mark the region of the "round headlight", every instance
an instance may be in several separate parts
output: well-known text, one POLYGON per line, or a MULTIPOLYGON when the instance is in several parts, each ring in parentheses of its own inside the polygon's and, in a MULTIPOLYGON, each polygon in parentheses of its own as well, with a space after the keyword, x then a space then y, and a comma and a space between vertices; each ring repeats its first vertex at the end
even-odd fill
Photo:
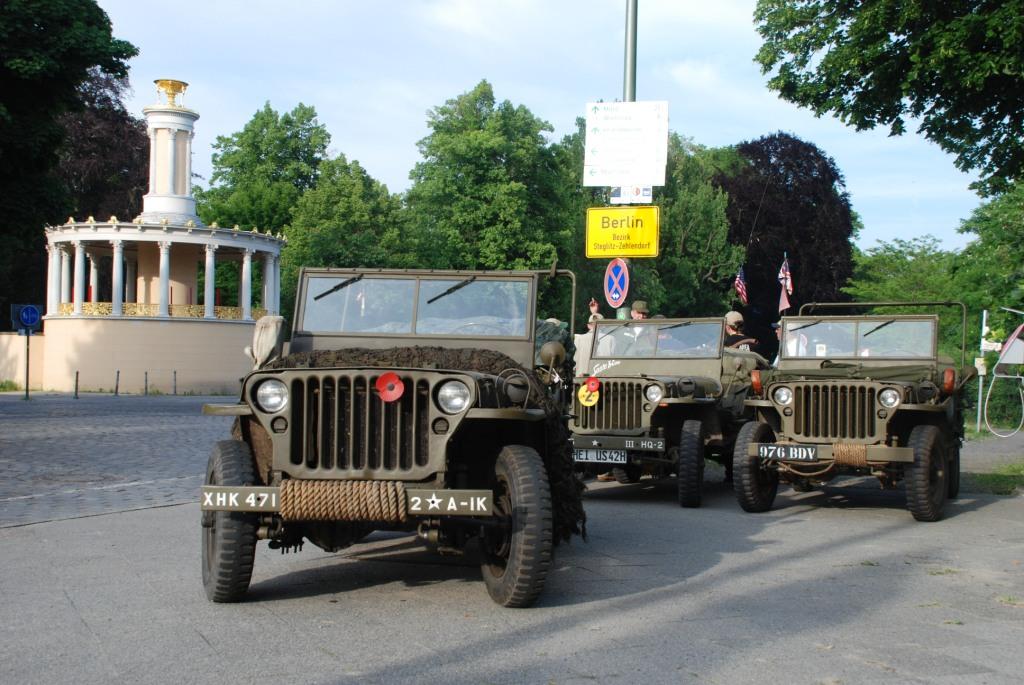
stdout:
POLYGON ((789 405, 793 399, 793 393, 791 389, 784 386, 774 388, 772 395, 775 402, 780 405, 789 405))
POLYGON ((644 391, 645 396, 648 401, 652 403, 660 402, 664 395, 663 389, 659 385, 653 384, 647 386, 644 391))
POLYGON ((256 391, 255 397, 257 405, 265 412, 270 413, 275 413, 281 410, 287 405, 288 397, 288 390, 286 385, 282 381, 274 379, 268 379, 259 384, 256 391))
POLYGON ((881 405, 887 408, 894 408, 900 403, 900 394, 896 389, 890 388, 885 388, 878 394, 878 400, 881 405))
POLYGON ((470 389, 463 382, 455 380, 451 380, 440 386, 437 392, 437 403, 441 410, 448 414, 455 414, 463 411, 468 407, 471 397, 470 389))

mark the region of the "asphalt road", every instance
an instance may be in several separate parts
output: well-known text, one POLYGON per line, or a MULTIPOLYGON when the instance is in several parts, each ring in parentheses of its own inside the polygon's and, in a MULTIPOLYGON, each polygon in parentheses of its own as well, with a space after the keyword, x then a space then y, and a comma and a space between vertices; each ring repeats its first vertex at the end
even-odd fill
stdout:
MULTIPOLYGON (((904 508, 902 492, 883 492, 858 480, 803 495, 784 489, 771 513, 743 514, 725 484, 709 482, 703 508, 683 511, 675 504, 674 483, 592 484, 587 498, 590 538, 557 549, 556 565, 538 605, 527 610, 502 610, 487 598, 474 557, 441 557, 425 552, 412 537, 375 534, 370 542, 331 556, 308 544, 299 554, 281 555, 260 544, 249 602, 217 606, 206 601, 199 577, 199 511, 193 500, 210 443, 227 433, 228 420, 199 416, 200 398, 41 397, 24 404, 15 394, 0 399, 0 599, 0 683, 158 683, 271 682, 280 683, 772 683, 1020 683, 1024 660, 1024 497, 965 496, 949 505, 945 521, 916 524, 904 508)), ((1009 443, 982 441, 964 452, 965 471, 977 454, 997 453, 1009 443)))

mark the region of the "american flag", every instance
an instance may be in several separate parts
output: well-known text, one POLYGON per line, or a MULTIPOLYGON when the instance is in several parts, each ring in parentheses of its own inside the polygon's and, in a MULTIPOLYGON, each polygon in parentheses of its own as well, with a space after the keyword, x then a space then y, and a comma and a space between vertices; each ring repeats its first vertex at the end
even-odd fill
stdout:
POLYGON ((790 304, 788 296, 793 293, 793 285, 792 276, 788 262, 788 256, 784 256, 784 260, 780 268, 778 275, 778 280, 781 286, 779 309, 779 313, 790 308, 790 304))
POLYGON ((746 284, 744 270, 742 266, 741 266, 735 278, 734 284, 734 288, 736 291, 742 304, 747 305, 748 303, 747 285, 746 284))

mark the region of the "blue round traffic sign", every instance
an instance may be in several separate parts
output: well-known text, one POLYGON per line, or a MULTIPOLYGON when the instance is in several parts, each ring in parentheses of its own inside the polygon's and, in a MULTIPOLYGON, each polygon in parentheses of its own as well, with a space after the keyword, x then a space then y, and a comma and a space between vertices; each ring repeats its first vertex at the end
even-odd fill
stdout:
POLYGON ((615 258, 607 265, 604 281, 604 291, 606 300, 611 307, 616 308, 620 307, 625 301, 628 293, 629 285, 629 276, 627 264, 622 258, 615 258))
POLYGON ((33 305, 23 305, 19 313, 19 319, 22 324, 27 327, 34 327, 39 323, 41 316, 39 309, 33 305))

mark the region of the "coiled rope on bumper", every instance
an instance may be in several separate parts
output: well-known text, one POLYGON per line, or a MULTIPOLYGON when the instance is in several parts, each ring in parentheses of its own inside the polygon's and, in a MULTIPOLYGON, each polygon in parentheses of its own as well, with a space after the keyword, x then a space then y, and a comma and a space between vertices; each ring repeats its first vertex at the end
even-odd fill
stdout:
POLYGON ((406 497, 403 483, 394 481, 360 481, 304 480, 289 479, 282 482, 280 497, 280 514, 285 521, 333 521, 403 523, 408 519, 406 497))

